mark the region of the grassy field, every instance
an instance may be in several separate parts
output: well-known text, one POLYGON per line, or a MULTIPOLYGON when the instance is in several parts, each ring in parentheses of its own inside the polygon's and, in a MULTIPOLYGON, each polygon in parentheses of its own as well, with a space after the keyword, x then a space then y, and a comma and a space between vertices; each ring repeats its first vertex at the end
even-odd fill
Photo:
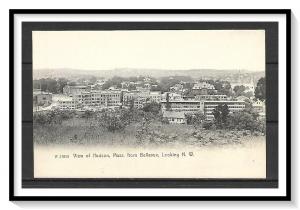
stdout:
POLYGON ((181 144, 199 146, 225 145, 232 144, 242 144, 247 141, 250 141, 254 139, 265 139, 265 136, 259 133, 251 133, 248 131, 237 131, 215 130, 196 129, 192 126, 188 125, 166 124, 156 121, 151 123, 146 127, 141 128, 141 123, 133 123, 128 126, 122 131, 110 132, 104 128, 99 126, 95 120, 78 118, 71 118, 73 119, 64 120, 61 124, 39 125, 34 124, 34 129, 33 131, 35 144, 40 145, 65 145, 69 144, 74 145, 107 145, 142 146, 161 145, 175 146, 181 144))

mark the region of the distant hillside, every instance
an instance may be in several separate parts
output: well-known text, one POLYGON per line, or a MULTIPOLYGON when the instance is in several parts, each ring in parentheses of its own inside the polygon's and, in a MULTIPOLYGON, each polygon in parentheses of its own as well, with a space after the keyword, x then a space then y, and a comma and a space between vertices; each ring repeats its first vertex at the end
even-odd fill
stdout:
POLYGON ((229 77, 240 74, 255 75, 255 77, 264 77, 264 71, 257 72, 253 72, 244 70, 227 70, 205 69, 201 69, 179 70, 171 70, 149 69, 141 69, 121 68, 118 69, 108 70, 87 70, 65 69, 47 69, 35 70, 33 74, 33 79, 48 78, 46 77, 53 78, 64 77, 69 79, 81 77, 86 76, 90 76, 110 78, 114 76, 124 77, 147 76, 155 77, 155 78, 171 76, 189 76, 195 79, 204 78, 211 78, 220 79, 224 77, 229 77))

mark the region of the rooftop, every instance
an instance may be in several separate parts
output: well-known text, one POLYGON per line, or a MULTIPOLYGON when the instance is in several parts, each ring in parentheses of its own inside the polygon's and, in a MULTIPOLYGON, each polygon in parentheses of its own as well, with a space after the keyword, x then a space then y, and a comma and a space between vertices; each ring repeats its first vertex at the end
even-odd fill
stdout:
POLYGON ((41 91, 35 91, 34 89, 33 94, 34 95, 52 95, 52 93, 41 91))
POLYGON ((71 97, 64 95, 59 94, 55 94, 55 96, 54 94, 52 100, 55 101, 72 101, 73 100, 72 97, 71 97))
POLYGON ((185 119, 185 116, 184 112, 178 112, 170 111, 167 111, 163 112, 163 117, 170 118, 176 118, 185 119))
POLYGON ((87 88, 87 86, 80 85, 72 86, 69 85, 70 88, 79 89, 83 88, 87 88))

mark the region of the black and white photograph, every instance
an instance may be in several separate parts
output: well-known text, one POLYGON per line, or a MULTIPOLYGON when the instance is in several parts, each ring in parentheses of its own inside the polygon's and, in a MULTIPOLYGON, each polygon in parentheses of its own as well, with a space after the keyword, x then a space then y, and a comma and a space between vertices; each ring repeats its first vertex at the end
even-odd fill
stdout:
POLYGON ((34 162, 34 178, 257 178, 262 179, 266 178, 266 127, 265 30, 125 30, 103 31, 32 31, 32 83, 34 162))
POLYGON ((291 10, 140 10, 51 10, 21 10, 13 9, 9 11, 10 105, 14 108, 10 110, 9 173, 9 201, 21 200, 115 201, 158 200, 172 201, 183 200, 188 201, 291 200, 291 92, 291 10))

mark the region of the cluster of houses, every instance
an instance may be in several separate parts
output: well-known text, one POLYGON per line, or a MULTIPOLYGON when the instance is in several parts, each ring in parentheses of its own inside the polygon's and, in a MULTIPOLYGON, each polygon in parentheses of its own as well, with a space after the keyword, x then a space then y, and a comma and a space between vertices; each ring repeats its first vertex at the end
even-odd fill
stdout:
MULTIPOLYGON (((75 110, 79 111, 90 110, 125 108, 133 107, 137 109, 143 108, 145 104, 154 102, 161 105, 161 110, 164 118, 168 120, 171 123, 186 123, 185 115, 200 112, 204 114, 207 120, 214 120, 213 111, 218 105, 223 104, 227 105, 230 113, 241 111, 245 109, 245 101, 248 97, 242 98, 232 98, 225 95, 218 95, 217 91, 214 86, 206 82, 196 82, 192 88, 192 91, 195 97, 187 97, 183 94, 185 90, 183 84, 177 84, 171 87, 169 92, 151 91, 150 86, 138 87, 134 90, 129 90, 124 87, 126 87, 125 82, 120 89, 114 87, 104 90, 96 89, 89 85, 73 86, 66 85, 63 89, 63 94, 56 95, 39 91, 34 92, 34 99, 37 104, 47 104, 43 109, 44 110, 56 108, 62 110, 75 110)), ((253 101, 253 106, 257 111, 261 117, 265 117, 265 107, 264 102, 258 101, 253 101)))

